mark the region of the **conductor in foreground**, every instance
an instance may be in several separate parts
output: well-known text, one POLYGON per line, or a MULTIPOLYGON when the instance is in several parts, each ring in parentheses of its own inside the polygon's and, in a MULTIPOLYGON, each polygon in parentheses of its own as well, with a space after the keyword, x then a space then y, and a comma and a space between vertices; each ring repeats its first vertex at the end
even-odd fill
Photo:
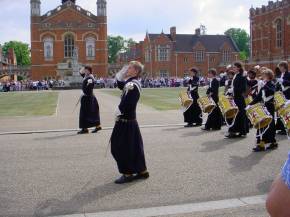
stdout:
POLYGON ((118 88, 123 91, 122 94, 120 103, 116 109, 115 114, 116 122, 111 137, 111 152, 118 165, 118 169, 122 176, 114 182, 117 184, 125 184, 137 180, 149 178, 149 174, 147 171, 143 146, 143 141, 136 117, 136 109, 141 93, 141 85, 138 80, 141 75, 143 69, 143 65, 140 62, 132 61, 119 72, 116 76, 118 88))

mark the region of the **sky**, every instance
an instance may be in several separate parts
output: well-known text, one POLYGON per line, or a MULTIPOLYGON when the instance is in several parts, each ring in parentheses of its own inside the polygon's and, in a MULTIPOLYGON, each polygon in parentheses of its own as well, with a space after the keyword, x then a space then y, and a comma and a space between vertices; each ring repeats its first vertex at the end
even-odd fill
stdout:
MULTIPOLYGON (((163 30, 167 34, 171 26, 177 26, 177 33, 184 34, 193 34, 195 29, 201 25, 205 25, 207 29, 207 34, 223 34, 229 28, 234 27, 246 29, 249 33, 249 7, 260 7, 264 4, 267 4, 268 0, 136 0, 107 0, 108 6, 108 34, 113 35, 120 35, 126 38, 132 38, 137 41, 144 39, 146 31, 150 33, 159 33, 163 30)), ((0 12, 0 44, 12 40, 22 41, 28 43, 30 40, 30 0, 0 0, 1 7, 0 12)), ((61 0, 41 0, 41 10, 43 14, 61 4, 61 0)), ((83 8, 96 14, 96 0, 76 0, 76 3, 83 8)))

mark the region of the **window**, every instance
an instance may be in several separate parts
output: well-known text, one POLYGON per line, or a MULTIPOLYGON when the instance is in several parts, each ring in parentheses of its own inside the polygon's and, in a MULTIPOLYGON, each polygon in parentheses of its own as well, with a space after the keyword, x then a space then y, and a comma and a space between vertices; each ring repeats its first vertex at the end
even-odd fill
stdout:
POLYGON ((95 39, 93 38, 87 38, 86 41, 86 56, 88 60, 94 60, 95 58, 95 39))
POLYGON ((53 39, 51 38, 45 38, 44 41, 44 57, 46 61, 48 61, 53 59, 53 39))
POLYGON ((158 45, 157 52, 157 60, 161 62, 164 61, 169 61, 170 59, 170 46, 168 45, 158 45))
POLYGON ((194 56, 195 62, 203 62, 205 58, 205 54, 204 50, 198 50, 194 52, 194 56))
POLYGON ((151 62, 151 53, 149 48, 146 48, 145 53, 145 62, 151 62))
POLYGON ((188 58, 186 57, 184 57, 184 63, 188 63, 188 58))
POLYGON ((169 76, 168 75, 168 71, 166 70, 160 70, 160 77, 163 78, 168 78, 169 76))
POLYGON ((280 19, 279 18, 276 22, 276 46, 277 48, 281 48, 282 46, 282 20, 280 19))
POLYGON ((65 58, 69 58, 73 57, 74 47, 74 36, 71 34, 67 34, 64 39, 64 53, 65 58))
POLYGON ((223 49, 222 59, 224 63, 230 63, 231 61, 231 51, 229 49, 225 49, 224 51, 223 49))

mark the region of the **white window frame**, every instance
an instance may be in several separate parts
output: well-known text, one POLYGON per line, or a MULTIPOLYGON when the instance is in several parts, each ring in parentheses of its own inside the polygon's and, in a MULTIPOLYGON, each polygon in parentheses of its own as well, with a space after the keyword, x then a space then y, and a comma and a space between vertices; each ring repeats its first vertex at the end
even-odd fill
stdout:
POLYGON ((96 44, 95 41, 96 41, 95 38, 89 37, 90 38, 86 38, 86 47, 85 45, 86 49, 86 59, 89 60, 94 60, 96 55, 95 44, 96 44))
POLYGON ((200 63, 205 61, 205 51, 203 50, 197 50, 194 52, 194 56, 195 62, 200 63))
POLYGON ((53 38, 49 37, 48 37, 44 39, 43 42, 44 57, 45 61, 52 61, 53 59, 54 51, 53 53, 54 48, 53 44, 54 46, 54 43, 53 38))
POLYGON ((170 45, 158 45, 157 48, 157 61, 160 62, 170 61, 170 45))
POLYGON ((283 28, 282 19, 277 19, 276 22, 276 47, 278 48, 282 48, 283 44, 283 28))
POLYGON ((222 53, 222 59, 224 63, 230 63, 231 61, 231 50, 229 49, 224 49, 222 53))

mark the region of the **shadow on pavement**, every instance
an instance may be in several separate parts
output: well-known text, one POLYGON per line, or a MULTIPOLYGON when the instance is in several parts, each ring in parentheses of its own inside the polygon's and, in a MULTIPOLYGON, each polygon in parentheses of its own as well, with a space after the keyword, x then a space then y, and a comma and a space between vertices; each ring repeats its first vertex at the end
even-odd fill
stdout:
POLYGON ((67 138, 81 136, 76 134, 78 133, 74 133, 74 134, 61 135, 57 136, 51 136, 36 138, 33 139, 37 141, 38 140, 42 141, 40 140, 54 140, 63 139, 67 138))
POLYGON ((266 156, 267 152, 259 153, 253 153, 253 152, 248 155, 249 156, 244 157, 236 156, 230 156, 230 158, 229 162, 232 166, 230 169, 230 171, 234 173, 238 173, 252 170, 252 168, 256 165, 266 156))
POLYGON ((203 144, 201 145, 205 147, 199 152, 212 152, 220 150, 226 148, 226 146, 231 145, 240 141, 240 139, 223 139, 225 138, 218 140, 208 141, 203 143, 203 144))
POLYGON ((129 184, 123 185, 117 185, 113 183, 110 183, 93 188, 86 191, 75 194, 72 198, 66 201, 62 201, 58 199, 49 199, 45 201, 38 204, 35 209, 34 217, 43 217, 63 215, 73 214, 80 213, 85 213, 84 206, 97 201, 105 196, 110 195, 123 190, 130 187, 139 182, 134 182, 129 184))

